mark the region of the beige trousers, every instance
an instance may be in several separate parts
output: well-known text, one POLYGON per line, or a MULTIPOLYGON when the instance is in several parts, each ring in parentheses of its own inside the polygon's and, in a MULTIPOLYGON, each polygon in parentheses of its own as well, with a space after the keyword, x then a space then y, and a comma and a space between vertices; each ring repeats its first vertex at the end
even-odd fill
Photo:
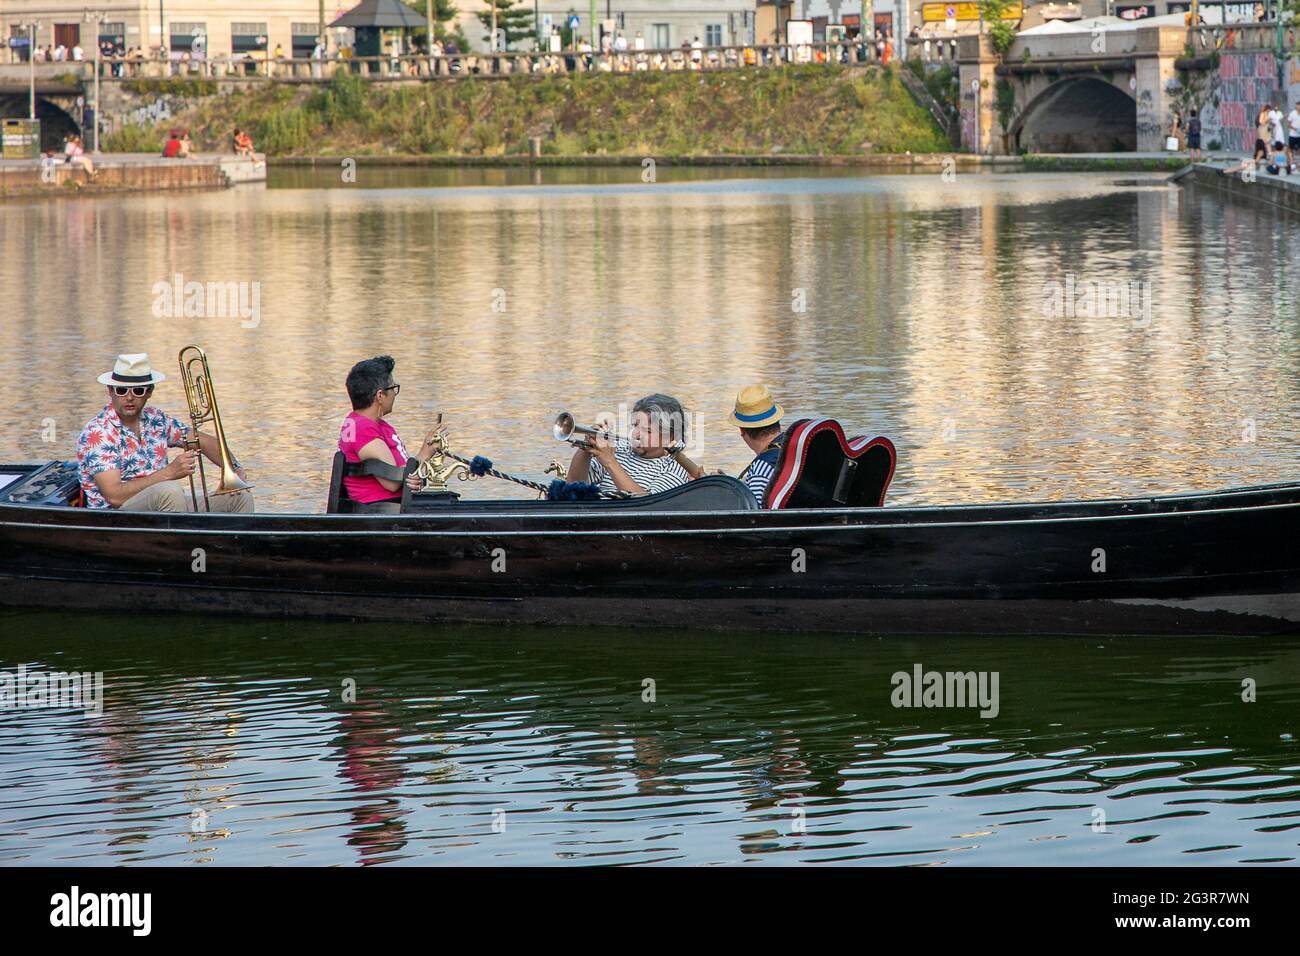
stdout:
MULTIPOLYGON (((157 483, 134 495, 123 504, 120 510, 154 512, 187 512, 193 510, 192 499, 188 481, 172 480, 157 483)), ((250 513, 254 511, 254 501, 252 491, 245 491, 216 495, 209 493, 209 499, 212 513, 250 513)), ((204 511, 203 501, 200 495, 199 510, 204 511)))

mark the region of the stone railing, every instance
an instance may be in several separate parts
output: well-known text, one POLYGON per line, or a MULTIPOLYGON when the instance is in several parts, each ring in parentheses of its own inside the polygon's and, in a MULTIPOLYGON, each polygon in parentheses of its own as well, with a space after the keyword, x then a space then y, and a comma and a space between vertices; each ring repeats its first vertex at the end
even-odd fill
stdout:
MULTIPOLYGON (((799 45, 763 45, 708 47, 695 50, 681 48, 585 54, 574 50, 555 53, 456 53, 431 56, 425 54, 375 57, 275 58, 244 56, 178 60, 106 58, 99 63, 102 79, 185 77, 189 78, 271 80, 294 82, 326 81, 341 70, 350 70, 366 79, 393 80, 445 77, 583 73, 744 69, 793 63, 833 63, 853 65, 879 62, 872 44, 822 43, 799 45)), ((86 78, 93 78, 94 62, 55 64, 68 72, 81 67, 86 78)))
MULTIPOLYGON (((1148 54, 1182 52, 1190 41, 1197 56, 1226 51, 1263 51, 1275 49, 1278 39, 1277 22, 1202 26, 1192 31, 1178 26, 1144 27, 1139 20, 1135 30, 1106 30, 1095 35, 1087 31, 1018 37, 1005 58, 1010 63, 1021 61, 1027 49, 1031 59, 1098 59, 1148 54), (1102 49, 1096 50, 1098 40, 1102 41, 1102 49)), ((996 57, 987 36, 966 34, 958 37, 958 62, 996 57)), ((1300 23, 1294 27, 1283 25, 1282 42, 1285 49, 1300 49, 1300 23)))

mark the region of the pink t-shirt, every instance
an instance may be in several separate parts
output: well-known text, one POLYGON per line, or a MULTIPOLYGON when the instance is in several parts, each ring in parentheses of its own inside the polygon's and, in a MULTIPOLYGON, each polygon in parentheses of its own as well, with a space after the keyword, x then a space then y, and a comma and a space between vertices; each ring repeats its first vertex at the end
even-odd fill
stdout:
MULTIPOLYGON (((345 420, 341 428, 338 446, 348 462, 359 463, 358 451, 377 438, 382 440, 389 448, 398 467, 404 467, 408 457, 405 447, 393 427, 383 420, 375 421, 353 411, 345 420)), ((350 499, 362 503, 399 499, 402 493, 388 490, 375 477, 367 475, 343 478, 350 499)))

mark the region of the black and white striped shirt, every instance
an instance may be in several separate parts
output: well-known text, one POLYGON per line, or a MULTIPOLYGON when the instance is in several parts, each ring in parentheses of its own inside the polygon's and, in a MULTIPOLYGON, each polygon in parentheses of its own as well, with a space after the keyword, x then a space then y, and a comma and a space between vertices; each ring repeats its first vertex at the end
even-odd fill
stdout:
POLYGON ((762 458, 755 458, 741 474, 740 479, 754 495, 760 508, 764 507, 764 500, 767 489, 775 472, 775 466, 767 460, 762 458))
MULTIPOLYGON (((655 494, 687 483, 691 478, 683 467, 670 455, 653 458, 644 458, 634 453, 626 442, 620 441, 614 444, 614 458, 635 482, 648 493, 655 494)), ((589 480, 599 485, 603 491, 618 491, 616 483, 606 468, 594 458, 589 465, 589 480)))

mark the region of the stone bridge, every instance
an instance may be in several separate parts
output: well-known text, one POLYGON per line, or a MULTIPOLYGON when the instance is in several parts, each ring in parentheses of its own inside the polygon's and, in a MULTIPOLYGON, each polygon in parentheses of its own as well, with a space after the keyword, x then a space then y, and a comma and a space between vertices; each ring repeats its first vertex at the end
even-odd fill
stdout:
MULTIPOLYGON (((58 70, 42 69, 36 78, 36 117, 42 121, 42 148, 60 148, 66 135, 80 132, 83 116, 79 102, 83 94, 81 78, 65 69, 58 70)), ((21 79, 13 66, 0 67, 0 118, 25 118, 29 115, 31 86, 26 66, 22 70, 21 79)), ((66 64, 52 64, 49 66, 66 66, 66 64)))
MULTIPOLYGON (((94 103, 94 76, 92 63, 37 63, 35 74, 36 114, 41 121, 42 148, 61 148, 64 136, 70 133, 85 134, 82 127, 90 122, 88 110, 94 103)), ((101 130, 106 135, 126 124, 147 125, 165 121, 183 108, 188 94, 186 81, 106 77, 101 78, 99 95, 102 115, 101 130)), ((0 118, 26 118, 29 114, 32 75, 27 65, 0 65, 0 118)), ((236 80, 226 84, 211 82, 212 92, 226 92, 220 87, 235 85, 236 80)))
POLYGON ((987 36, 972 36, 959 39, 961 148, 977 153, 1162 151, 1170 129, 1174 110, 1181 109, 1185 118, 1193 105, 1202 111, 1203 145, 1248 150, 1253 142, 1253 121, 1260 105, 1280 96, 1292 103, 1300 89, 1300 67, 1289 54, 1279 57, 1275 52, 1276 30, 1273 24, 1246 24, 1191 34, 1184 28, 1161 26, 1019 36, 1005 56, 996 55, 987 36))

